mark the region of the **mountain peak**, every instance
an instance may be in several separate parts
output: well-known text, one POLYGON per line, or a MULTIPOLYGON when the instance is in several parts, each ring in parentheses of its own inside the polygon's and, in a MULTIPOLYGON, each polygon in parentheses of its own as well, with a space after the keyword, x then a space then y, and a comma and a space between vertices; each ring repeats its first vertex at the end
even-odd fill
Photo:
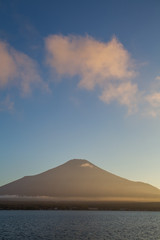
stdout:
POLYGON ((30 196, 43 196, 52 197, 63 200, 66 199, 93 199, 91 200, 100 199, 133 199, 160 199, 160 191, 154 187, 150 185, 143 183, 139 182, 135 182, 122 178, 104 170, 98 167, 87 160, 83 159, 73 159, 57 167, 44 172, 37 175, 25 177, 17 180, 4 186, 0 187, 0 195, 7 195, 30 196))
POLYGON ((72 159, 66 162, 67 163, 73 163, 74 162, 79 163, 82 162, 80 163, 89 162, 88 160, 84 159, 72 159))
POLYGON ((67 165, 81 167, 86 167, 93 168, 94 166, 92 163, 85 159, 72 159, 68 161, 65 163, 67 165))

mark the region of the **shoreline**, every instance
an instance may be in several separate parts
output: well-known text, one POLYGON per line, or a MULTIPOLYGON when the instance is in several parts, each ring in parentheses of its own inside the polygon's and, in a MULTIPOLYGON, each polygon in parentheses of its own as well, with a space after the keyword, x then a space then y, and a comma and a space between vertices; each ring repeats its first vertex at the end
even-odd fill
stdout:
POLYGON ((149 202, 127 201, 77 201, 49 201, 43 200, 39 201, 35 200, 25 200, 19 199, 21 200, 13 199, 0 199, 0 210, 79 210, 106 211, 160 211, 160 202, 149 202))

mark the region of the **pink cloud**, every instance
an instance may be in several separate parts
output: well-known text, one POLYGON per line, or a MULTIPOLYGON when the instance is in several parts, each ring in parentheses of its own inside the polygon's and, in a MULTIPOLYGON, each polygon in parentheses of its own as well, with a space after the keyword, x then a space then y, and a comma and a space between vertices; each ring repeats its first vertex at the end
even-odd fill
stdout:
POLYGON ((148 115, 155 118, 155 117, 159 117, 160 115, 160 83, 159 79, 160 81, 160 76, 158 76, 151 82, 150 87, 150 91, 147 91, 145 97, 144 96, 145 106, 145 115, 148 115))
POLYGON ((35 61, 25 54, 16 50, 4 42, 0 41, 0 67, 1 65, 0 72, 0 88, 4 88, 8 86, 16 86, 20 89, 21 95, 26 95, 30 93, 32 89, 33 86, 42 87, 40 88, 46 89, 48 88, 47 84, 41 79, 38 68, 37 64, 35 61))
POLYGON ((100 97, 101 100, 109 104, 111 101, 116 100, 119 104, 124 105, 128 107, 128 113, 131 113, 136 111, 137 110, 138 98, 138 88, 136 84, 132 84, 132 83, 128 81, 129 82, 124 82, 116 86, 112 84, 110 84, 107 88, 103 90, 102 94, 100 97))
POLYGON ((111 41, 106 43, 98 41, 89 36, 83 37, 78 36, 74 36, 50 35, 46 40, 47 58, 47 62, 52 69, 57 73, 60 78, 67 76, 71 77, 78 76, 80 80, 79 81, 78 86, 85 89, 89 90, 93 90, 97 86, 102 90, 102 94, 99 98, 109 104, 111 100, 117 100, 121 104, 127 106, 131 110, 133 107, 132 99, 136 98, 136 93, 138 90, 136 84, 131 84, 130 79, 136 75, 134 68, 133 62, 128 52, 118 40, 114 37, 111 41))
POLYGON ((13 58, 9 52, 9 50, 7 44, 3 42, 0 42, 0 74, 0 87, 4 87, 11 81, 16 77, 17 73, 17 67, 15 63, 13 58))

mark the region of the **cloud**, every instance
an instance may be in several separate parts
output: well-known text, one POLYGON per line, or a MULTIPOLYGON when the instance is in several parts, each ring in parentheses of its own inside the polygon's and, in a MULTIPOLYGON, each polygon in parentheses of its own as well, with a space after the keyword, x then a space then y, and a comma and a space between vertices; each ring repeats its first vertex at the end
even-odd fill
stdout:
POLYGON ((155 92, 151 94, 146 97, 146 99, 149 103, 151 106, 155 108, 160 107, 160 92, 155 92))
POLYGON ((6 98, 2 101, 0 103, 0 111, 7 111, 12 112, 14 109, 14 102, 12 101, 11 100, 9 96, 10 95, 6 96, 6 98))
POLYGON ((33 85, 34 86, 41 87, 42 89, 46 89, 46 91, 48 87, 47 85, 41 78, 39 73, 37 64, 35 61, 25 54, 16 50, 3 41, 0 41, 0 89, 3 89, 9 86, 15 86, 20 89, 21 95, 25 96, 31 93, 33 85))
POLYGON ((0 67, 1 65, 0 72, 0 87, 4 87, 5 86, 15 77, 16 77, 16 65, 13 58, 9 53, 9 49, 8 51, 7 46, 4 42, 0 42, 0 67))
POLYGON ((150 87, 150 92, 147 93, 145 97, 146 105, 147 105, 146 108, 146 113, 151 116, 155 118, 155 117, 160 116, 160 76, 157 76, 152 83, 150 87))
MULTIPOLYGON (((101 42, 89 36, 84 37, 71 35, 70 36, 56 35, 52 35, 45 38, 45 43, 47 54, 47 63, 60 79, 75 78, 78 83, 78 87, 91 91, 98 88, 99 95, 99 99, 105 103, 117 102, 118 104, 126 107, 129 114, 133 113, 139 110, 142 115, 149 115, 153 117, 160 116, 160 75, 156 76, 148 90, 140 91, 137 84, 133 80, 136 75, 134 62, 129 53, 119 41, 114 37, 108 42, 101 42)), ((5 42, 0 40, 0 91, 14 87, 18 88, 21 96, 26 96, 32 92, 33 88, 37 87, 49 92, 49 88, 47 84, 41 77, 37 62, 22 52, 18 51, 5 42)), ((14 104, 10 99, 9 94, 4 100, 0 102, 0 111, 7 109, 12 112, 14 104)))
POLYGON ((131 113, 136 111, 137 110, 138 98, 138 88, 136 84, 132 84, 131 82, 125 82, 118 85, 118 86, 111 84, 105 89, 103 91, 101 96, 100 97, 101 100, 109 104, 112 100, 116 100, 119 104, 124 105, 128 107, 128 113, 131 113), (137 95, 137 99, 136 97, 137 95))
POLYGON ((86 169, 86 167, 93 168, 93 165, 88 163, 83 163, 85 164, 81 164, 81 167, 85 167, 86 169))
POLYGON ((160 76, 158 76, 154 79, 159 80, 160 80, 160 76))
POLYGON ((66 77, 70 77, 79 76, 79 81, 78 86, 85 89, 89 90, 93 90, 96 86, 100 88, 102 92, 100 99, 105 102, 109 103, 113 100, 119 101, 119 104, 127 106, 130 113, 133 106, 137 102, 133 100, 137 97, 138 88, 136 84, 132 84, 130 79, 135 77, 136 73, 134 69, 134 65, 129 53, 117 39, 114 36, 111 41, 106 43, 98 41, 89 36, 84 37, 78 36, 72 36, 52 35, 46 38, 47 62, 51 68, 55 71, 60 78, 66 77))

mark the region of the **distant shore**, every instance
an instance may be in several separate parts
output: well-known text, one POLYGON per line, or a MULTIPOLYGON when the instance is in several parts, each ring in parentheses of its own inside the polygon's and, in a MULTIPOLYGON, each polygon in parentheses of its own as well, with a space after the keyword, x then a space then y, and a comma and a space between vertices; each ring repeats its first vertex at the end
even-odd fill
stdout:
POLYGON ((103 210, 107 211, 111 210, 116 211, 160 211, 160 202, 149 202, 127 201, 76 201, 48 201, 44 200, 38 201, 40 200, 16 199, 0 199, 0 210, 92 210, 96 211, 97 210, 103 210))

